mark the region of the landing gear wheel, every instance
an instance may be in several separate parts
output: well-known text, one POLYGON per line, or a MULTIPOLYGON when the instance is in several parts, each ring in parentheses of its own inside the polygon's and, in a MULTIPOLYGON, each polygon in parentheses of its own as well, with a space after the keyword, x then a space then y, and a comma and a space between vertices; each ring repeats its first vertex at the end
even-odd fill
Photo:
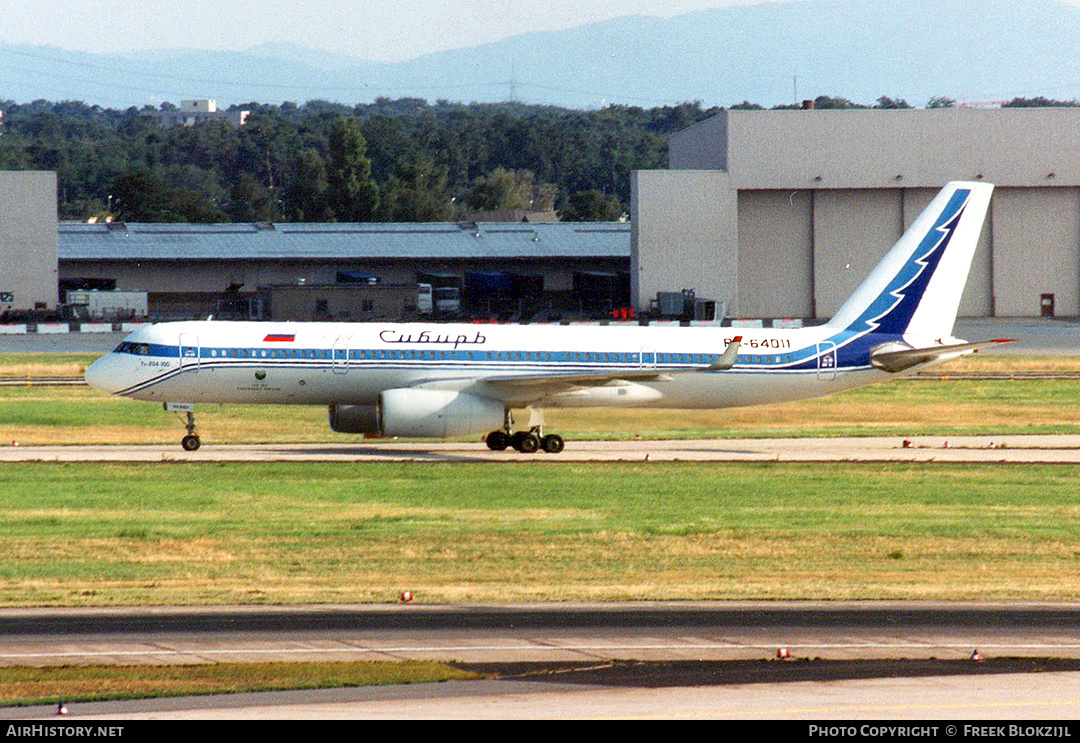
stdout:
POLYGON ((555 454, 562 452, 565 446, 565 442, 563 438, 556 434, 550 434, 542 437, 540 441, 540 446, 545 452, 555 454))
POLYGON ((485 437, 485 441, 489 449, 496 451, 503 451, 511 444, 511 436, 502 430, 494 430, 485 437))
POLYGON ((182 439, 181 443, 184 450, 191 452, 198 450, 201 444, 200 440, 196 432, 196 427, 194 414, 191 409, 186 412, 186 422, 185 426, 187 433, 182 439))
POLYGON ((539 449, 540 443, 539 439, 532 432, 518 432, 512 435, 511 441, 513 448, 522 453, 534 453, 539 449))

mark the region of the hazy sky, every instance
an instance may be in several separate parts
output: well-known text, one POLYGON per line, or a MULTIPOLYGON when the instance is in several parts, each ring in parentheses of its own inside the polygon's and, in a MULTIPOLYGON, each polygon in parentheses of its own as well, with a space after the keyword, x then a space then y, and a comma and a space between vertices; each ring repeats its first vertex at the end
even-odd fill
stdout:
POLYGON ((632 15, 672 16, 702 9, 762 2, 771 0, 505 0, 132 0, 121 2, 114 0, 0 0, 0 42, 49 45, 72 50, 96 52, 125 52, 172 48, 245 49, 267 42, 287 42, 368 59, 390 61, 410 59, 428 52, 472 46, 529 31, 562 29, 614 17, 632 15))

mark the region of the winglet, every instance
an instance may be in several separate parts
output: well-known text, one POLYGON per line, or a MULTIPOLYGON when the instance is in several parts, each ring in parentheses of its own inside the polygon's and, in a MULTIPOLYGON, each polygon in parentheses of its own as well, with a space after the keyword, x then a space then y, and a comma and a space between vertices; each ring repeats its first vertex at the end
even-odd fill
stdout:
POLYGON ((710 365, 704 371, 721 371, 731 369, 735 363, 739 349, 742 340, 742 336, 736 336, 730 341, 722 354, 710 365))

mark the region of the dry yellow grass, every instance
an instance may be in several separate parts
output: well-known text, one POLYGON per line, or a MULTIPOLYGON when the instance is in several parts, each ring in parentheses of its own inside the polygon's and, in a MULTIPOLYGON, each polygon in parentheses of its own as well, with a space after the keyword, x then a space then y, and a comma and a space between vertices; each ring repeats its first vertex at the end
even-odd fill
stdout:
POLYGON ((13 378, 17 379, 36 378, 81 378, 96 356, 83 354, 0 354, 0 378, 13 378))
POLYGON ((223 663, 192 665, 164 665, 133 667, 106 666, 86 667, 0 668, 0 704, 37 704, 105 699, 123 699, 262 691, 281 689, 302 689, 411 683, 431 683, 455 679, 476 679, 477 674, 432 661, 401 661, 395 662, 279 663, 223 663))
POLYGON ((1080 357, 1064 355, 1044 356, 1033 356, 996 353, 977 353, 934 367, 932 371, 947 374, 951 372, 1048 372, 1080 372, 1080 357))
MULTIPOLYGON (((437 544, 387 542, 355 550, 310 548, 305 555, 306 564, 353 563, 355 569, 315 575, 290 569, 289 561, 264 560, 244 568, 235 564, 248 558, 225 553, 216 544, 162 540, 134 545, 108 541, 50 544, 60 559, 77 557, 91 563, 107 558, 129 564, 175 563, 189 566, 179 574, 150 580, 96 578, 75 592, 71 580, 41 578, 19 581, 20 594, 65 597, 63 603, 94 605, 139 603, 149 596, 162 603, 282 603, 391 602, 406 588, 426 603, 480 602, 489 603, 563 600, 784 599, 852 600, 857 599, 993 600, 997 599, 1072 600, 1080 594, 1080 572, 1070 569, 1077 559, 1075 542, 1020 543, 1010 538, 963 538, 774 534, 714 534, 642 538, 638 535, 598 533, 588 540, 538 537, 521 533, 449 538, 437 544)), ((46 547, 36 545, 12 554, 11 558, 46 547)), ((253 550, 268 550, 268 546, 248 545, 253 550)))

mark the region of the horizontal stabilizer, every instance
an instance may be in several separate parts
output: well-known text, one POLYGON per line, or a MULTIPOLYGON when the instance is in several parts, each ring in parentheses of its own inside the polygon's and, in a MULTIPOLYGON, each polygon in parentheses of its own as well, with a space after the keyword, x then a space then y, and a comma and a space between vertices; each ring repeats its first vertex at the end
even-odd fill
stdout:
POLYGON ((873 352, 870 359, 873 366, 888 372, 900 372, 917 365, 937 360, 944 356, 959 355, 976 351, 981 348, 1003 343, 1015 342, 1015 339, 996 339, 972 343, 950 344, 920 348, 912 348, 893 350, 888 346, 877 352, 873 352))

